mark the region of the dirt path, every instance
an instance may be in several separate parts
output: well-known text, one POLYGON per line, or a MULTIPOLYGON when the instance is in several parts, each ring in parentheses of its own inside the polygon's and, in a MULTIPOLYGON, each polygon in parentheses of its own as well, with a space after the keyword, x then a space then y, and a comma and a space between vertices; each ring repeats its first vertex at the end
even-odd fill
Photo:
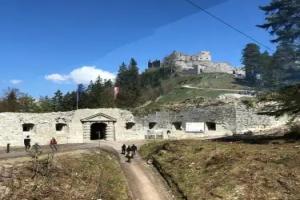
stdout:
MULTIPOLYGON (((119 156, 121 166, 127 179, 128 184, 133 200, 169 200, 173 199, 171 194, 168 189, 164 181, 160 175, 137 154, 131 162, 131 163, 126 162, 125 156, 120 154, 121 144, 122 143, 114 142, 100 141, 100 147, 105 150, 109 151, 119 156)), ((19 149, 14 149, 11 153, 7 154, 1 149, 0 154, 0 161, 18 160, 20 158, 28 157, 28 154, 21 148, 19 149)), ((59 152, 63 153, 83 149, 89 149, 99 147, 99 143, 91 143, 89 144, 65 145, 60 145, 59 152)), ((51 150, 47 147, 43 147, 45 154, 51 150)), ((135 142, 138 146, 144 142, 135 142)))
POLYGON ((144 162, 139 155, 136 155, 134 159, 130 163, 126 162, 124 156, 121 160, 121 165, 123 169, 129 185, 134 200, 171 200, 172 197, 160 175, 149 165, 144 162))
POLYGON ((255 91, 254 90, 250 90, 234 89, 229 89, 213 88, 208 88, 198 87, 187 85, 182 85, 182 88, 194 89, 203 90, 208 90, 219 91, 223 91, 238 92, 242 92, 251 93, 255 93, 255 91))

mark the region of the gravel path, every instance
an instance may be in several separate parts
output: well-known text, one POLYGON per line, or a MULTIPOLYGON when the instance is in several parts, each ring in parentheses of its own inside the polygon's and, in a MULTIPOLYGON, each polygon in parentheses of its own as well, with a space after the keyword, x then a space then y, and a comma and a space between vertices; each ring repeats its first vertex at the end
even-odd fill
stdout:
MULTIPOLYGON (((163 179, 151 165, 149 165, 137 154, 134 158, 130 163, 126 162, 125 156, 120 154, 120 151, 122 143, 118 142, 101 141, 99 145, 99 142, 84 144, 75 144, 59 145, 59 152, 71 152, 77 150, 90 149, 98 147, 115 154, 120 158, 121 167, 126 177, 131 194, 133 200, 169 200, 173 199, 171 194, 163 179)), ((7 161, 13 159, 28 157, 28 153, 22 148, 12 148, 12 150, 9 154, 5 153, 5 149, 1 148, 0 151, 0 161, 7 161)), ((134 141, 127 144, 131 144, 135 143, 138 147, 145 142, 143 141, 134 141)), ((43 153, 47 153, 50 152, 50 148, 47 146, 43 146, 43 153)))

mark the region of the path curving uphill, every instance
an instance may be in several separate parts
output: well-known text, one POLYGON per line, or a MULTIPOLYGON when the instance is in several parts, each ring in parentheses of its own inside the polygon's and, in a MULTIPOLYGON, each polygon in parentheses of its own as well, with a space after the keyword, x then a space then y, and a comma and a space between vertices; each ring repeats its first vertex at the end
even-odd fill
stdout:
POLYGON ((124 173, 127 179, 128 184, 133 200, 169 200, 173 199, 171 194, 166 185, 162 177, 154 170, 152 166, 148 165, 140 156, 138 153, 135 155, 134 160, 133 158, 129 164, 124 155, 120 155, 121 143, 111 142, 107 142, 102 145, 102 148, 108 150, 108 148, 113 148, 118 154, 120 159, 120 163, 124 173))
MULTIPOLYGON (((155 171, 153 167, 149 165, 137 154, 134 158, 130 163, 126 162, 125 156, 120 154, 120 150, 122 144, 117 142, 112 142, 102 141, 99 143, 82 144, 70 145, 61 145, 59 148, 59 152, 69 152, 77 150, 86 149, 90 149, 94 148, 99 147, 104 150, 112 153, 119 157, 121 167, 126 177, 130 192, 130 194, 133 200, 173 200, 172 196, 165 183, 162 177, 155 171)), ((21 148, 15 150, 8 154, 5 153, 4 149, 0 149, 0 160, 7 160, 13 158, 28 157, 27 153, 21 148)), ((49 149, 45 148, 44 153, 48 153, 49 149)))

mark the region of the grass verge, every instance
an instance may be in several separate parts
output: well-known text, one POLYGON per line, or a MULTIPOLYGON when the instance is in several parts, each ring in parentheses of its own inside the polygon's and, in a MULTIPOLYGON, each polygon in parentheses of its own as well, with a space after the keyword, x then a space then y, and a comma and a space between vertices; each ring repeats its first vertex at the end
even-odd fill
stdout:
POLYGON ((273 199, 287 199, 292 200, 300 199, 300 143, 260 144, 247 144, 239 142, 204 141, 187 140, 182 141, 166 141, 146 144, 141 147, 140 152, 145 159, 153 159, 153 163, 163 176, 177 195, 178 199, 189 199, 193 200, 206 199, 239 199, 243 200, 262 199, 266 200, 273 199))

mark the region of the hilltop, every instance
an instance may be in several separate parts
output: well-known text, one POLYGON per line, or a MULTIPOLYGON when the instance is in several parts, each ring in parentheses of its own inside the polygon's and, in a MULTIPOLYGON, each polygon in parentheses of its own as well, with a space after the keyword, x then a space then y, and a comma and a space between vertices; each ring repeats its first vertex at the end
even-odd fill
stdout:
MULTIPOLYGON (((170 108, 178 106, 188 106, 190 105, 195 106, 206 103, 213 103, 219 101, 219 96, 226 94, 244 94, 248 92, 253 90, 253 88, 248 86, 246 82, 242 79, 236 78, 233 74, 223 73, 203 73, 199 75, 185 75, 173 76, 168 79, 160 81, 161 94, 155 99, 147 101, 145 104, 137 108, 140 112, 149 112, 166 108, 170 108)), ((144 91, 147 93, 151 91, 144 91)))

